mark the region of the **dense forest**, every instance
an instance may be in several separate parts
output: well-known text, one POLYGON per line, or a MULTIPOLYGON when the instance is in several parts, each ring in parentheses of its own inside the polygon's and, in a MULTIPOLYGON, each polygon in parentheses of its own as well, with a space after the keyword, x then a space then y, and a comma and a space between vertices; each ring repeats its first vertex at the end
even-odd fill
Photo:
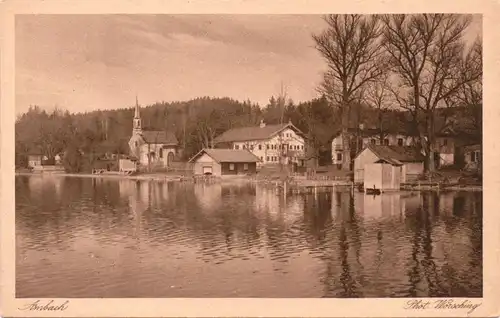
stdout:
MULTIPOLYGON (((306 134, 312 146, 320 150, 328 147, 329 141, 338 128, 334 113, 324 97, 304 103, 295 104, 289 99, 285 104, 281 98, 272 97, 264 108, 249 101, 241 102, 227 98, 212 98, 204 97, 185 102, 161 103, 141 107, 142 124, 145 129, 166 130, 174 132, 184 152, 181 159, 185 160, 204 147, 209 147, 213 139, 229 128, 257 125, 262 120, 269 124, 291 121, 306 134)), ((33 105, 27 112, 18 117, 16 124, 16 155, 18 165, 22 165, 27 154, 42 154, 50 158, 61 152, 75 148, 85 153, 103 154, 108 153, 128 154, 128 142, 132 131, 133 107, 114 110, 103 110, 74 114, 59 109, 49 112, 33 105)), ((353 113, 353 122, 361 122, 374 126, 378 124, 371 119, 379 117, 371 115, 368 106, 362 111, 353 113)), ((388 113, 386 123, 394 123, 397 116, 388 113)))
MULTIPOLYGON (((306 136, 311 156, 322 157, 321 162, 328 163, 331 139, 340 129, 339 119, 325 97, 296 104, 290 99, 285 103, 281 97, 271 97, 267 105, 263 107, 249 101, 242 102, 227 98, 212 98, 204 97, 185 102, 159 103, 141 107, 141 118, 145 129, 165 130, 174 132, 183 151, 179 160, 186 160, 202 148, 210 146, 213 139, 229 128, 258 125, 261 119, 270 124, 292 121, 306 136)), ((25 167, 27 154, 42 154, 52 159, 57 153, 79 151, 84 154, 93 154, 91 161, 107 153, 128 154, 128 141, 131 135, 134 107, 111 110, 102 110, 74 114, 58 109, 48 112, 37 106, 31 106, 28 111, 18 117, 15 125, 16 145, 16 165, 25 167)), ((385 132, 409 128, 410 116, 405 112, 392 109, 379 110, 370 106, 357 104, 352 109, 350 122, 353 128, 362 124, 366 127, 382 128, 385 132)), ((443 112, 443 119, 448 114, 457 112, 443 112)))

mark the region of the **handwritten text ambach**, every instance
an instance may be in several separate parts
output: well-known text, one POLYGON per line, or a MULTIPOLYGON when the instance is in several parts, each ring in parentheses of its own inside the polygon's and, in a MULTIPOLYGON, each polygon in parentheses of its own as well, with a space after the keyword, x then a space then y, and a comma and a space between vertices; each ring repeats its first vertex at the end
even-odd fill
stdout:
POLYGON ((42 311, 63 311, 67 309, 68 307, 69 301, 65 301, 64 303, 56 304, 54 300, 46 301, 48 302, 43 302, 39 300, 34 301, 36 302, 31 303, 19 308, 19 310, 42 311))
POLYGON ((442 299, 438 300, 413 300, 407 301, 404 308, 406 309, 421 310, 433 309, 444 310, 454 310, 467 309, 469 314, 479 307, 483 303, 475 303, 468 300, 459 300, 461 301, 450 299, 442 299))

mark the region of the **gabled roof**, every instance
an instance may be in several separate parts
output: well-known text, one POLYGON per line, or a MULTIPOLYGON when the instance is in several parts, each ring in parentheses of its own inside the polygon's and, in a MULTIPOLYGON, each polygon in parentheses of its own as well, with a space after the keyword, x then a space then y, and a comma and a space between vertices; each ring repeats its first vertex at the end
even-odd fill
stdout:
POLYGON ((146 143, 153 144, 177 145, 178 145, 178 143, 177 139, 173 133, 168 132, 164 131, 144 130, 142 132, 142 137, 146 143))
POLYGON ((227 131, 222 134, 215 139, 215 143, 232 142, 242 141, 261 140, 268 139, 272 137, 278 133, 286 128, 290 128, 302 136, 304 135, 300 130, 291 123, 287 123, 285 124, 267 125, 263 127, 258 126, 246 127, 234 128, 227 131))
MULTIPOLYGON (((391 164, 399 165, 405 162, 423 162, 426 158, 413 147, 403 146, 397 146, 375 145, 368 145, 362 152, 368 149, 370 150, 380 159, 391 164)), ((362 153, 360 152, 356 158, 362 153)))
POLYGON ((203 149, 190 159, 189 162, 193 162, 203 154, 205 153, 215 160, 216 162, 221 163, 231 162, 232 163, 243 163, 258 162, 261 160, 248 150, 219 149, 203 149))

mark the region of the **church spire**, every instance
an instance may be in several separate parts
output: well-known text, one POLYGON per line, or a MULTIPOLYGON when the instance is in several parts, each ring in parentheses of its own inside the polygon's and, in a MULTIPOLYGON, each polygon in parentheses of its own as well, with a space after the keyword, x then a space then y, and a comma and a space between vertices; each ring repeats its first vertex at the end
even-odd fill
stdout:
POLYGON ((140 114, 139 109, 138 98, 136 94, 136 98, 135 113, 134 118, 140 118, 140 114))
POLYGON ((133 133, 136 133, 141 134, 142 132, 142 128, 140 115, 139 106, 137 95, 136 96, 135 115, 134 114, 133 125, 133 133))

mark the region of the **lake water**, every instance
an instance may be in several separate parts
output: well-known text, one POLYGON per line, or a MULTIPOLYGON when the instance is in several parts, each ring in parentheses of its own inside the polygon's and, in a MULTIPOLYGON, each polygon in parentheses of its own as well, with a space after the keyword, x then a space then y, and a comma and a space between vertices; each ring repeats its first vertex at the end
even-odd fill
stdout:
POLYGON ((16 297, 44 298, 101 297, 410 297, 482 297, 482 192, 416 193, 388 194, 372 196, 337 189, 313 194, 283 194, 272 188, 253 184, 190 184, 45 176, 16 176, 16 297))

